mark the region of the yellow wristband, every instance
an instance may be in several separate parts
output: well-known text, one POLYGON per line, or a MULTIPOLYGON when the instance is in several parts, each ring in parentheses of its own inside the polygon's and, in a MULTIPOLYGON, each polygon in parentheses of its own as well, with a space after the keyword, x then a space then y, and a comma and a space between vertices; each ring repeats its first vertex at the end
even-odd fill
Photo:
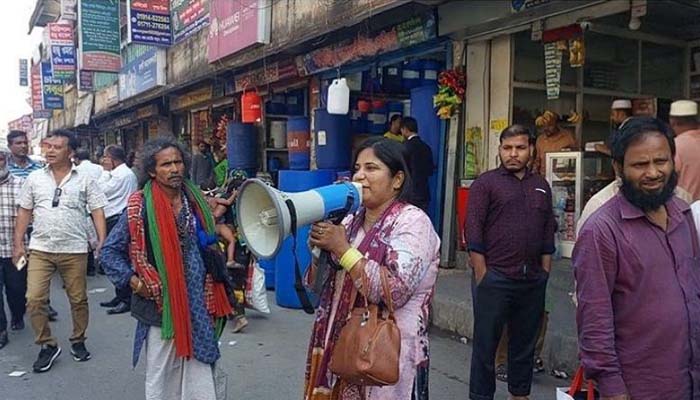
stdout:
POLYGON ((340 265, 347 271, 351 271, 357 262, 364 257, 360 251, 355 248, 351 247, 343 254, 339 261, 340 265))

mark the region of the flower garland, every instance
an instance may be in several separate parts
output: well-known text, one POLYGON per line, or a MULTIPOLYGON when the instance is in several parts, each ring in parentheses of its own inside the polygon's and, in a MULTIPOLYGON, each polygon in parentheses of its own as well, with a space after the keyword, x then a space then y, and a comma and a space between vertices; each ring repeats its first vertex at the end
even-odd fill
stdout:
POLYGON ((466 77, 464 73, 461 69, 454 69, 441 72, 438 79, 439 86, 437 94, 433 97, 434 105, 437 109, 437 115, 442 119, 449 119, 454 115, 459 112, 459 107, 463 102, 466 90, 466 77))

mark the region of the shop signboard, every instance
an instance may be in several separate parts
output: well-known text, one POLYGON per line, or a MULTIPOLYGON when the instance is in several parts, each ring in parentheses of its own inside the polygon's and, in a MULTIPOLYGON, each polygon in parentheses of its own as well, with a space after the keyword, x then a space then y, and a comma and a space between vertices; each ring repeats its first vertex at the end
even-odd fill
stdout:
POLYGON ((275 82, 280 80, 294 78, 299 76, 298 70, 296 64, 292 61, 287 61, 285 62, 277 62, 269 63, 266 67, 262 67, 243 74, 237 75, 234 78, 236 92, 243 91, 248 88, 253 88, 275 82))
POLYGON ((128 16, 127 21, 128 43, 135 43, 158 46, 170 46, 172 42, 170 4, 170 0, 129 0, 127 10, 128 16))
POLYGON ((91 71, 80 70, 78 76, 78 89, 81 91, 94 91, 95 87, 94 86, 94 73, 91 71))
POLYGON ((51 63, 47 62, 41 62, 41 69, 42 94, 43 104, 43 108, 49 110, 61 110, 64 106, 64 92, 63 81, 53 77, 51 66, 51 63))
POLYGON ((31 86, 32 108, 35 112, 43 109, 43 97, 42 92, 41 71, 41 67, 40 63, 32 64, 31 73, 31 86))
POLYGON ((132 97, 156 87, 165 85, 166 81, 166 56, 165 49, 160 49, 154 46, 136 45, 132 44, 127 47, 125 57, 125 64, 119 75, 119 98, 122 100, 132 97))
POLYGON ((79 40, 81 48, 81 68, 90 71, 119 72, 121 68, 121 60, 120 47, 121 43, 119 18, 120 12, 120 2, 112 0, 79 0, 78 6, 79 22, 79 40))
POLYGON ((28 60, 26 59, 20 59, 19 62, 19 85, 23 87, 27 87, 28 85, 28 60))
POLYGON ((425 16, 416 16, 391 28, 370 36, 364 35, 316 50, 302 56, 297 57, 297 64, 302 74, 309 75, 331 69, 369 57, 407 47, 433 39, 437 37, 437 22, 434 14, 429 14, 425 16))
POLYGON ((28 139, 32 140, 31 139, 31 135, 33 128, 33 120, 31 114, 27 114, 17 119, 8 122, 8 130, 19 130, 23 131, 28 134, 28 139))
POLYGON ((73 21, 77 20, 77 11, 76 13, 77 0, 60 0, 61 20, 73 21))
POLYGON ((171 0, 171 12, 172 34, 174 43, 177 43, 189 37, 209 24, 210 12, 210 0, 171 0))
POLYGON ((271 0, 211 0, 211 22, 209 27, 208 46, 208 61, 212 63, 253 45, 269 43, 271 26, 271 0))
POLYGON ((211 100, 213 95, 213 90, 211 85, 210 85, 195 90, 179 96, 172 97, 170 101, 170 110, 178 110, 188 108, 197 104, 205 102, 211 100))
POLYGON ((63 22, 61 23, 49 23, 47 26, 50 50, 50 61, 54 78, 66 81, 72 80, 75 76, 76 60, 76 51, 74 41, 73 24, 63 22))

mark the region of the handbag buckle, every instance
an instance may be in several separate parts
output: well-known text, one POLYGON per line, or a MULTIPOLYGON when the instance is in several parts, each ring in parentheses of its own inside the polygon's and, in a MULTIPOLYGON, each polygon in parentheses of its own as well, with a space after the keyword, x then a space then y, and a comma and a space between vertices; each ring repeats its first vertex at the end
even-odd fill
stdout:
POLYGON ((360 324, 360 326, 365 326, 369 320, 370 314, 368 310, 367 310, 363 312, 362 317, 360 324))

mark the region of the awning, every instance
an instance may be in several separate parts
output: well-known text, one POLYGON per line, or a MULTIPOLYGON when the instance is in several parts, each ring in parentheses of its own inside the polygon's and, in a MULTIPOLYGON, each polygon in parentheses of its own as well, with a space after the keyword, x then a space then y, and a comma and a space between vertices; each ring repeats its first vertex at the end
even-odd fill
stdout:
POLYGON ((36 0, 35 8, 30 18, 29 25, 29 30, 28 34, 31 34, 34 27, 44 27, 49 23, 56 22, 60 15, 60 0, 36 0))

